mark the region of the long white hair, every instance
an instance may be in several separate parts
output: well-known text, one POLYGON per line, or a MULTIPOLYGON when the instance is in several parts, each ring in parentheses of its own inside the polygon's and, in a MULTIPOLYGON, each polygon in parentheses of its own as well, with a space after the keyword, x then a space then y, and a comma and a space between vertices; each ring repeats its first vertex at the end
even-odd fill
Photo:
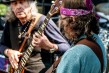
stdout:
MULTIPOLYGON (((15 20, 16 18, 16 17, 11 8, 11 6, 9 6, 7 12, 6 16, 6 20, 10 22, 15 20)), ((28 0, 29 4, 32 9, 31 10, 32 16, 36 16, 38 11, 36 3, 37 5, 37 2, 35 1, 28 0)))

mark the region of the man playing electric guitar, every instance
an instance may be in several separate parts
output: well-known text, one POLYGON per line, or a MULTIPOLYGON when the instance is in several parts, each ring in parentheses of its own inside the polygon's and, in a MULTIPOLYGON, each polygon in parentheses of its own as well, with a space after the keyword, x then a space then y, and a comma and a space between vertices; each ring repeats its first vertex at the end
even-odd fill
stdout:
MULTIPOLYGON (((0 47, 0 53, 1 53, 7 56, 11 65, 13 69, 15 69, 19 68, 19 61, 20 63, 19 56, 20 58, 23 54, 21 53, 26 51, 25 50, 29 47, 28 46, 32 45, 34 48, 29 58, 26 63, 25 67, 23 68, 25 69, 24 72, 27 73, 43 73, 49 68, 52 63, 52 61, 51 59, 53 58, 52 54, 54 53, 58 53, 61 54, 65 52, 70 47, 68 43, 65 39, 63 35, 61 33, 58 28, 52 20, 50 19, 48 23, 46 23, 47 19, 46 20, 45 19, 46 18, 43 14, 40 18, 38 24, 36 24, 34 28, 33 28, 31 33, 29 37, 26 37, 26 35, 27 32, 33 21, 34 16, 35 17, 37 18, 38 12, 37 14, 36 2, 32 0, 6 0, 3 2, 11 4, 10 5, 9 10, 6 15, 7 21, 8 22, 6 22, 2 37, 1 36, 0 47), (37 31, 40 27, 44 21, 44 19, 45 21, 46 26, 45 29, 41 32, 37 32, 37 31), (21 47, 23 40, 26 38, 27 38, 27 40, 23 48, 22 52, 19 51, 20 45, 21 47), (50 54, 51 49, 53 53, 51 53, 50 54)), ((55 3, 58 4, 59 2, 55 3)), ((49 14, 52 14, 52 10, 51 13, 49 14)), ((23 61, 25 62, 24 58, 23 61)))

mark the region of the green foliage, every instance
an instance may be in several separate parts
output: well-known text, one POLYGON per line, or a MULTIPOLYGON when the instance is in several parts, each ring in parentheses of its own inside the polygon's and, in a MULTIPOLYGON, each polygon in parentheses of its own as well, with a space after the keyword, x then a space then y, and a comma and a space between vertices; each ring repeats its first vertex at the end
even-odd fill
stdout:
POLYGON ((7 6, 4 4, 0 4, 0 16, 5 15, 7 11, 7 6))

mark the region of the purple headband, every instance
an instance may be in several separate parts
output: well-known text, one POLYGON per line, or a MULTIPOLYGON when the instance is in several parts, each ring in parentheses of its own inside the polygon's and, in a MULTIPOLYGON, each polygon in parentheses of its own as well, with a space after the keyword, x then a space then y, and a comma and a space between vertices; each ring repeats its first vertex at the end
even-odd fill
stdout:
POLYGON ((86 0, 85 4, 86 2, 86 6, 88 10, 78 9, 70 9, 61 7, 60 10, 60 14, 66 15, 69 16, 76 16, 74 15, 78 16, 82 15, 86 15, 93 12, 93 5, 91 0, 86 0))
POLYGON ((84 15, 91 13, 92 11, 85 10, 81 9, 69 9, 61 7, 60 12, 61 14, 69 16, 72 16, 79 15, 77 16, 84 15))

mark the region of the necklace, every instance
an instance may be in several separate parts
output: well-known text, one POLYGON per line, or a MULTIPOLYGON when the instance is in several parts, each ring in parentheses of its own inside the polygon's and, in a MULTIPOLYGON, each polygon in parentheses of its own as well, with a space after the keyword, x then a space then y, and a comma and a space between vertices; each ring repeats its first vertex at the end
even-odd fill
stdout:
POLYGON ((31 21, 29 21, 25 24, 23 24, 27 26, 20 26, 22 25, 18 24, 19 33, 18 38, 21 39, 23 35, 24 35, 27 30, 28 26, 30 25, 31 21), (24 27, 26 28, 23 28, 24 27), (22 32, 22 30, 23 30, 23 31, 22 32))

